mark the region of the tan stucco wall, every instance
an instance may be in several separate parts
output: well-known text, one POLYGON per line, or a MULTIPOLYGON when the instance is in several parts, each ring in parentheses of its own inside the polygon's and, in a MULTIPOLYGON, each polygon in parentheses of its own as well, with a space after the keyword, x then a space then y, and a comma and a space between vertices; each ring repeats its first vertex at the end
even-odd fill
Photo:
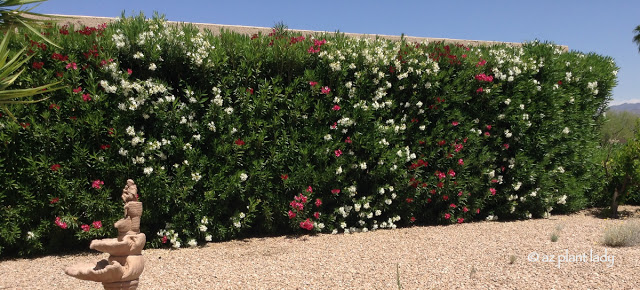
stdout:
MULTIPOLYGON (((261 32, 264 34, 271 32, 272 28, 248 26, 197 23, 190 23, 202 30, 208 29, 214 34, 219 34, 220 30, 222 29, 244 34, 250 35, 261 32)), ((521 43, 477 40, 467 40, 443 38, 415 37, 411 36, 403 36, 408 42, 419 42, 426 41, 430 42, 443 41, 449 43, 456 43, 473 46, 480 45, 488 45, 504 43, 520 47, 521 43)), ((57 20, 61 23, 72 23, 76 25, 95 26, 105 23, 109 23, 117 20, 119 18, 68 15, 54 15, 64 17, 57 20)), ((400 40, 402 36, 382 35, 374 35, 351 33, 344 33, 345 35, 353 37, 365 37, 374 38, 378 37, 393 40, 400 40)), ((292 31, 301 33, 304 35, 308 35, 321 32, 319 31, 303 30, 289 29, 292 31)), ((185 23, 183 22, 168 21, 169 23, 176 24, 185 23)), ((561 46, 566 51, 568 51, 568 46, 561 46)), ((330 34, 335 32, 326 32, 330 34)))

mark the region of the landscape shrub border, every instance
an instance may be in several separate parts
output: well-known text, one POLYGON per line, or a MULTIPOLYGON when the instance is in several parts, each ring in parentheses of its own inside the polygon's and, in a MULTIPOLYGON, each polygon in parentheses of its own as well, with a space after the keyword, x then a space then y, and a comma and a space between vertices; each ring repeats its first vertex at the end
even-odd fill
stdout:
POLYGON ((218 37, 189 25, 170 26, 160 17, 148 19, 141 15, 97 27, 50 26, 43 32, 63 49, 55 49, 37 41, 27 32, 12 47, 30 46, 34 59, 18 85, 27 88, 61 79, 69 88, 48 94, 50 99, 34 105, 10 107, 20 122, 0 117, 0 206, 0 255, 43 253, 86 246, 88 240, 115 234, 110 225, 120 217, 119 193, 129 177, 136 181, 145 210, 141 225, 151 247, 190 245, 245 236, 297 232, 347 233, 421 224, 461 223, 481 219, 535 218, 582 209, 603 186, 604 173, 596 158, 602 115, 616 81, 617 68, 610 57, 564 51, 557 45, 535 41, 519 47, 504 45, 470 47, 439 42, 428 43, 350 38, 340 34, 304 36, 279 28, 267 35, 241 35, 223 31, 218 37))

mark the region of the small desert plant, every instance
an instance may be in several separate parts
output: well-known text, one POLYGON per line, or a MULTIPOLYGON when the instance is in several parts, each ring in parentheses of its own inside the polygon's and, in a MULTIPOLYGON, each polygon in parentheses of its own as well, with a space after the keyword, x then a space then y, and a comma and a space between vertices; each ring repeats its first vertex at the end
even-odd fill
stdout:
POLYGON ((474 267, 476 266, 472 266, 472 269, 471 267, 469 278, 473 278, 473 276, 477 271, 478 270, 474 267))
POLYGON ((556 232, 554 232, 552 233, 550 238, 552 242, 557 242, 559 237, 559 234, 556 232))
POLYGON ((514 264, 517 259, 518 258, 514 255, 510 255, 509 258, 509 264, 514 264))
POLYGON ((397 286, 399 290, 402 289, 401 283, 400 281, 399 264, 396 264, 396 278, 397 286))
POLYGON ((606 228, 604 232, 603 239, 603 244, 612 247, 617 247, 632 246, 640 242, 640 223, 637 222, 633 223, 627 222, 625 223, 620 223, 606 228))

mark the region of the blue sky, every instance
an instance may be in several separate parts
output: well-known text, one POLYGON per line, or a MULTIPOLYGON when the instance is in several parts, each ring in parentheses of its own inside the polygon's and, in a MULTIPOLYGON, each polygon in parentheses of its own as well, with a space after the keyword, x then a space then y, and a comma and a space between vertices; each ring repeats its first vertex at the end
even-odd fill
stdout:
POLYGON ((114 17, 119 17, 124 11, 128 16, 142 12, 151 17, 154 11, 164 14, 168 20, 220 24, 271 27, 280 21, 293 29, 396 35, 404 34, 408 36, 520 42, 538 39, 568 46, 572 50, 595 53, 613 57, 620 68, 618 75, 618 86, 613 90, 614 104, 626 102, 640 102, 640 55, 637 45, 632 42, 634 28, 640 24, 640 0, 597 1, 593 0, 553 0, 519 1, 513 0, 479 1, 446 0, 434 1, 329 0, 323 1, 245 1, 241 0, 225 1, 110 0, 106 1, 73 0, 49 0, 36 8, 33 12, 57 14, 114 17))

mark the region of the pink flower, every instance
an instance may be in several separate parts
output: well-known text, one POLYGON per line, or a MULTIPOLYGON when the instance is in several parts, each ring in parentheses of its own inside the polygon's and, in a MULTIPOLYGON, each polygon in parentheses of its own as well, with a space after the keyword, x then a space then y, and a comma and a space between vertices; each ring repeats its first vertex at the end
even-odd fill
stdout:
POLYGON ((95 229, 99 229, 103 226, 102 225, 101 221, 94 221, 92 224, 95 229))
MULTIPOLYGON (((306 192, 312 193, 313 191, 312 187, 311 186, 307 186, 309 187, 306 189, 306 192)), ((304 202, 306 202, 306 197, 305 197, 304 201, 305 200, 304 202)))
POLYGON ((345 141, 345 143, 347 143, 351 144, 352 142, 351 138, 349 137, 347 137, 345 141))
POLYGON ((481 87, 479 87, 476 91, 476 93, 482 93, 483 92, 483 88, 481 87))
POLYGON ((509 149, 509 144, 503 144, 503 146, 505 149, 509 149))
POLYGON ((294 209, 298 211, 302 211, 304 209, 304 205, 301 203, 295 201, 291 201, 290 206, 294 209))
POLYGON ((334 151, 336 157, 340 157, 342 155, 342 151, 339 149, 338 149, 334 151))
POLYGON ((495 195, 496 193, 496 189, 492 188, 489 189, 492 195, 495 195))
POLYGON ((456 174, 454 170, 450 169, 449 170, 447 174, 452 177, 455 177, 456 174))
POLYGON ((459 165, 464 165, 464 160, 463 159, 459 159, 458 162, 459 165))
POLYGON ((483 73, 483 74, 476 75, 475 78, 477 80, 487 82, 492 82, 493 80, 493 76, 488 76, 483 73))
POLYGON ((130 76, 132 74, 132 70, 129 68, 128 67, 127 72, 130 76))
POLYGON ((487 130, 491 130, 492 129, 492 125, 486 125, 487 130))
POLYGON ((100 180, 94 180, 92 183, 92 188, 99 189, 101 189, 102 185, 104 185, 104 182, 100 180))
POLYGON ((490 132, 485 132, 484 135, 488 137, 489 136, 491 135, 490 132))
POLYGON ((406 202, 409 203, 411 203, 415 200, 412 198, 406 198, 406 202))
POLYGON ((448 200, 448 196, 447 195, 443 195, 443 197, 442 197, 444 201, 447 201, 448 200))
POLYGON ((88 102, 86 101, 90 101, 93 99, 90 96, 90 94, 83 94, 82 97, 83 101, 88 102))
POLYGON ((459 223, 463 223, 464 222, 464 218, 458 218, 457 221, 459 223))
POLYGON ((66 230, 67 226, 66 222, 63 222, 60 217, 56 217, 56 219, 54 223, 59 227, 66 230))
POLYGON ((77 66, 75 62, 71 62, 73 63, 70 63, 66 65, 66 69, 72 69, 77 70, 77 66))
POLYGON ((289 209, 288 214, 289 219, 292 219, 296 217, 296 213, 290 210, 289 209))
POLYGON ((314 212, 313 216, 314 216, 315 219, 319 219, 320 215, 320 213, 318 212, 314 212))
POLYGON ((444 172, 436 171, 435 174, 439 179, 442 179, 446 177, 446 174, 444 172))
POLYGON ((460 124, 458 123, 460 122, 454 121, 452 122, 452 126, 456 126, 460 124))
POLYGON ((465 212, 465 213, 469 211, 470 210, 466 207, 463 207, 463 212, 465 212))
POLYGON ((164 237, 163 235, 161 242, 162 240, 163 245, 165 243, 167 243, 168 239, 166 235, 164 237))
POLYGON ((334 105, 332 108, 332 110, 337 111, 341 109, 342 108, 338 105, 334 105))
POLYGON ((300 227, 304 229, 309 230, 309 231, 313 229, 313 223, 307 218, 305 221, 301 222, 300 223, 300 227))
POLYGON ((456 152, 460 152, 464 147, 464 145, 460 144, 455 144, 454 147, 455 147, 454 151, 456 152))
POLYGON ((452 208, 456 208, 457 206, 456 205, 452 203, 453 204, 450 204, 451 209, 452 208))
POLYGON ((75 93, 78 93, 82 91, 82 87, 81 86, 77 87, 78 88, 72 90, 74 94, 75 93))
POLYGON ((325 86, 321 88, 321 93, 324 94, 328 94, 332 91, 331 90, 328 86, 325 86))
POLYGON ((459 191, 458 196, 462 196, 463 194, 463 192, 461 191, 459 191))
POLYGON ((320 199, 316 199, 315 204, 316 207, 318 207, 322 205, 322 200, 320 199))
POLYGON ((477 64, 476 66, 478 67, 479 66, 483 66, 487 63, 486 60, 480 60, 477 64))
POLYGON ((331 192, 333 194, 338 194, 342 191, 339 189, 332 189, 331 192))
POLYGON ((88 232, 90 230, 90 226, 86 224, 82 224, 84 225, 81 225, 81 227, 84 232, 88 232))
POLYGON ((450 219, 451 215, 449 213, 445 213, 444 218, 446 219, 450 219))
POLYGON ((310 81, 309 83, 310 87, 311 85, 312 87, 317 85, 318 83, 314 81, 310 81))
POLYGON ((412 216, 410 219, 410 220, 412 223, 415 222, 416 218, 412 216))

